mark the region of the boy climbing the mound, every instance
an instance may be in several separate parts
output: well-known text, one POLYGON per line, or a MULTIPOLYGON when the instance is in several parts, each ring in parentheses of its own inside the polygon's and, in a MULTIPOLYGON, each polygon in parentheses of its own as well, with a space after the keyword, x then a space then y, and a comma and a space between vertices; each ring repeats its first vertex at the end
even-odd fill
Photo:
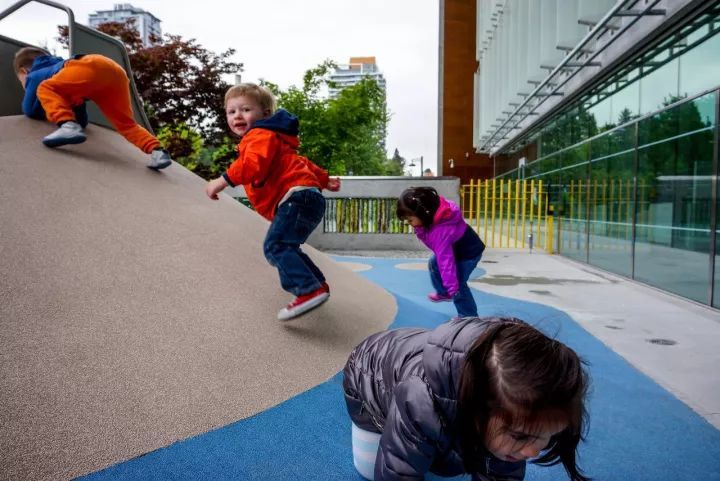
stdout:
POLYGON ((323 218, 326 204, 320 189, 340 190, 340 179, 328 177, 328 173, 298 153, 298 119, 283 109, 276 110, 275 99, 271 92, 258 85, 246 83, 231 87, 224 98, 227 121, 232 132, 241 138, 238 148, 238 157, 222 176, 209 182, 206 187, 206 193, 211 199, 218 200, 217 194, 229 186, 243 185, 253 208, 261 215, 271 221, 264 243, 264 254, 269 263, 278 269, 282 288, 295 296, 294 300, 278 312, 278 319, 285 320, 298 316, 320 305, 329 298, 330 290, 323 273, 300 248, 323 218))
POLYGON ((22 107, 24 115, 35 119, 47 120, 58 125, 58 129, 43 138, 43 144, 49 147, 57 147, 70 144, 79 144, 86 140, 84 129, 88 124, 85 102, 92 99, 121 135, 150 156, 147 167, 158 170, 168 167, 172 162, 169 153, 161 147, 160 141, 136 122, 133 116, 128 78, 124 69, 114 61, 102 55, 77 55, 67 60, 51 55, 43 49, 26 47, 19 50, 14 56, 14 70, 25 91, 22 107))

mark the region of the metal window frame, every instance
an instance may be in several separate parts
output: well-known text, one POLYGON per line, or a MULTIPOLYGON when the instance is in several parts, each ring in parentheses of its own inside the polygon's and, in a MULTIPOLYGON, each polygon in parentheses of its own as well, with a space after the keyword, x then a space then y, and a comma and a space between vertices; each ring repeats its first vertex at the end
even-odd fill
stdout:
MULTIPOLYGON (((691 44, 685 45, 682 50, 672 51, 662 64, 655 65, 652 70, 644 69, 643 75, 649 74, 695 47, 709 38, 720 33, 720 22, 710 20, 720 15, 720 2, 702 11, 695 17, 672 31, 667 37, 663 38, 620 67, 597 82, 594 87, 582 94, 578 98, 563 106, 545 121, 528 129, 518 140, 502 148, 501 152, 511 152, 521 148, 530 143, 530 139, 535 136, 540 136, 553 120, 576 107, 581 107, 586 110, 599 103, 608 96, 602 93, 609 85, 619 82, 624 77, 639 69, 649 58, 653 58, 663 51, 673 48, 673 44, 701 26, 710 25, 709 32, 691 44), (596 97, 595 102, 592 97, 596 97)), ((636 120, 659 112, 655 111, 635 118, 625 123, 599 133, 598 135, 629 124, 636 120)), ((695 95, 684 99, 688 99, 709 93, 719 86, 715 86, 695 95)), ((640 79, 639 77, 616 89, 613 94, 619 92, 629 84, 640 79)))
MULTIPOLYGON (((685 103, 697 100, 699 98, 712 93, 720 89, 720 85, 718 85, 695 94, 678 100, 664 107, 635 118, 625 123, 599 133, 593 136, 558 150, 554 151, 546 156, 540 157, 525 165, 530 166, 554 156, 576 148, 586 143, 594 141, 610 134, 618 130, 625 129, 632 126, 636 123, 643 121, 669 110, 673 109, 685 103)), ((517 168, 505 172, 500 175, 506 175, 507 173, 514 172, 517 168)))
POLYGON ((713 153, 712 165, 711 194, 711 210, 710 228, 709 271, 708 304, 713 307, 715 292, 716 261, 717 223, 717 219, 718 213, 717 209, 718 195, 718 175, 720 144, 720 88, 715 93, 715 129, 713 153))
MULTIPOLYGON (((699 98, 712 93, 714 97, 714 103, 715 121, 713 129, 713 147, 712 160, 710 221, 709 225, 710 235, 708 250, 709 261, 707 306, 714 307, 715 295, 714 289, 716 274, 716 269, 718 214, 718 178, 720 167, 720 87, 716 87, 669 105, 661 109, 593 137, 551 154, 548 157, 561 153, 587 143, 588 149, 585 178, 586 184, 589 189, 591 177, 591 166, 593 162, 601 159, 592 159, 592 140, 605 136, 618 129, 633 127, 633 147, 624 151, 612 154, 603 158, 613 157, 633 152, 632 203, 633 201, 632 218, 628 221, 632 224, 631 237, 631 269, 629 278, 636 281, 636 253, 638 220, 639 216, 638 189, 639 159, 641 151, 648 145, 656 145, 652 144, 639 145, 640 125, 642 121, 683 104, 695 101, 699 98)), ((585 251, 585 263, 597 267, 597 265, 590 262, 590 225, 592 221, 590 217, 590 193, 585 198, 585 236, 586 240, 585 251)), ((558 171, 580 166, 580 163, 575 165, 531 176, 530 179, 540 178, 558 171)), ((614 271, 608 271, 620 276, 628 277, 614 271)), ((559 246, 558 253, 563 254, 562 250, 559 246)), ((708 130, 704 128, 694 132, 708 130)), ((502 174, 507 175, 515 170, 502 174)))
POLYGON ((651 0, 643 9, 635 11, 630 15, 629 5, 637 3, 637 0, 622 0, 617 3, 537 86, 520 104, 515 110, 492 134, 481 138, 482 144, 478 150, 482 152, 491 152, 505 137, 511 130, 518 128, 520 123, 528 117, 528 112, 523 112, 524 108, 530 104, 532 99, 538 101, 529 109, 530 113, 552 96, 564 94, 558 90, 592 62, 602 52, 643 17, 649 15, 656 15, 660 13, 655 7, 661 0, 651 0), (609 39, 590 53, 584 47, 593 40, 597 40, 611 30, 607 25, 612 20, 619 16, 626 14, 633 17, 631 21, 613 32, 609 39), (560 73, 568 73, 564 79, 560 79, 560 73), (569 65, 578 65, 573 68, 569 65), (546 92, 542 90, 550 88, 546 92))

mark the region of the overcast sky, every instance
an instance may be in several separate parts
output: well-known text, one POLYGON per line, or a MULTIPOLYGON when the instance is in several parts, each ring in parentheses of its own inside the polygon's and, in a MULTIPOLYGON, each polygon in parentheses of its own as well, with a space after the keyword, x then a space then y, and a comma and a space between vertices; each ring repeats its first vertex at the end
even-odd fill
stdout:
MULTIPOLYGON (((328 59, 345 64, 351 56, 374 56, 387 81, 388 106, 391 113, 387 142, 388 156, 397 148, 408 161, 424 155, 424 165, 436 172, 437 142, 438 20, 438 0, 266 0, 262 1, 236 0, 133 0, 128 3, 148 11, 160 19, 163 32, 196 39, 199 44, 217 53, 233 47, 236 51, 233 60, 244 63, 243 81, 253 81, 264 78, 285 88, 291 85, 300 85, 305 71, 328 59)), ((54 25, 63 23, 64 13, 56 9, 33 3, 0 22, 0 33, 33 44, 42 44, 56 35, 54 25)), ((93 0, 55 0, 73 9, 77 23, 87 24, 88 15, 98 10, 112 9, 114 2, 93 0)), ((0 11, 12 5, 14 1, 0 0, 0 11)), ((413 172, 419 174, 419 164, 413 172)))

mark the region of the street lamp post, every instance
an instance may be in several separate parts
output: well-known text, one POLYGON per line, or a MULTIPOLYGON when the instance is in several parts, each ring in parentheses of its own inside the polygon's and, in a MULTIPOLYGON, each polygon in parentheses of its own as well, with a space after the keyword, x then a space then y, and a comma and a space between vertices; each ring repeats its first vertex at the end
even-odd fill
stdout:
MULTIPOLYGON (((420 174, 419 176, 423 177, 423 156, 420 156, 419 161, 420 159, 420 174)), ((419 159, 417 158, 413 158, 415 159, 411 159, 411 164, 410 162, 409 167, 415 167, 417 164, 414 162, 419 159)))

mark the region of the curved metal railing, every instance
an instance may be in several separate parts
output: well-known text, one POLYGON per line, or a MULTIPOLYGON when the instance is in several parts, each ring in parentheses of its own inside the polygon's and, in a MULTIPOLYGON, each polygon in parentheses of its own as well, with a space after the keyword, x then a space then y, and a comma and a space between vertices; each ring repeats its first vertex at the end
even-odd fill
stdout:
MULTIPOLYGON (((50 0, 20 0, 0 13, 0 25, 3 20, 26 5, 33 2, 42 4, 62 10, 68 15, 69 48, 70 55, 98 53, 106 56, 117 62, 125 69, 130 80, 131 97, 136 121, 152 132, 150 124, 144 111, 143 105, 133 78, 129 57, 123 44, 117 39, 86 26, 76 23, 73 11, 69 7, 50 0)), ((29 45, 14 39, 0 35, 0 91, 4 92, 0 106, 0 115, 16 115, 21 113, 22 89, 17 81, 16 76, 12 68, 12 60, 15 51, 24 46, 29 45)), ((88 104, 88 115, 91 122, 112 128, 111 124, 94 104, 88 104)))

